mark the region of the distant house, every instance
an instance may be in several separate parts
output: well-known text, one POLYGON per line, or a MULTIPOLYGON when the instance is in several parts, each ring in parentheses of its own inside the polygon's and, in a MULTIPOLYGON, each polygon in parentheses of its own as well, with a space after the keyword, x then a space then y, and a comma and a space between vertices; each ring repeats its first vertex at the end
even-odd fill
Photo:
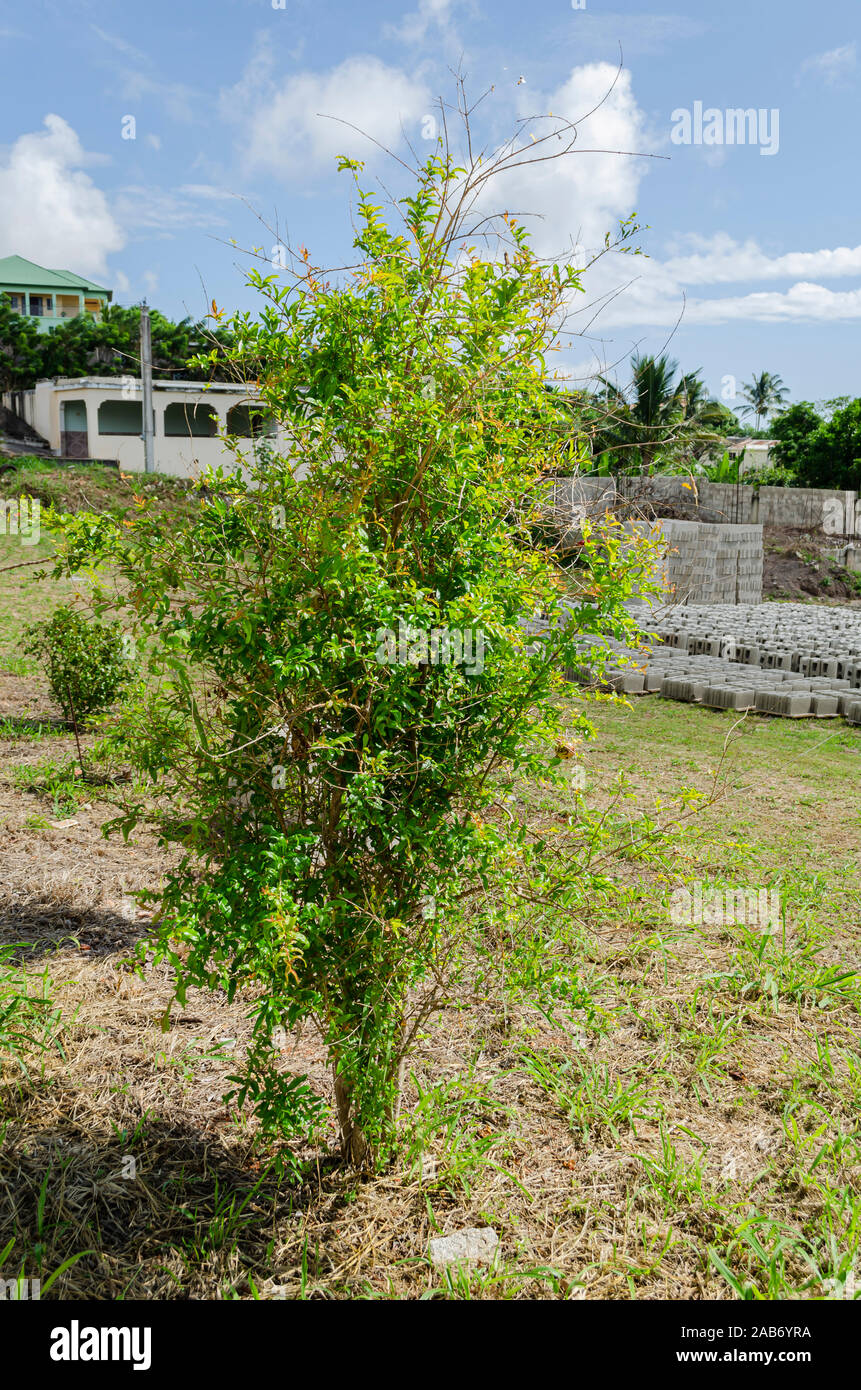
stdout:
POLYGON ((0 294, 8 297, 14 310, 33 319, 40 331, 48 331, 63 321, 86 313, 98 318, 112 298, 112 291, 67 270, 47 269, 16 255, 0 258, 0 294))
MULTIPOLYGON (((153 437, 155 470, 169 475, 194 478, 207 466, 230 465, 257 451, 261 443, 285 450, 286 444, 274 422, 268 419, 257 389, 227 383, 153 379, 153 437), (222 435, 236 439, 235 451, 226 449, 222 435)), ((0 402, 40 435, 57 457, 116 462, 126 472, 144 471, 143 415, 141 381, 131 377, 80 377, 38 381, 33 389, 3 393, 0 402)))
POLYGON ((759 471, 771 465, 771 451, 779 441, 775 440, 764 440, 757 438, 731 436, 724 441, 724 445, 731 459, 739 459, 739 477, 746 473, 759 471))

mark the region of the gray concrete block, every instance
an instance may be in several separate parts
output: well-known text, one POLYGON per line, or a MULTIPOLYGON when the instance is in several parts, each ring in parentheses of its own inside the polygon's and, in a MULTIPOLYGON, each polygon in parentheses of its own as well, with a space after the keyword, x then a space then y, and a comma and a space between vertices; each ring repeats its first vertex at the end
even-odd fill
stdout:
POLYGON ((755 692, 751 689, 742 689, 736 686, 723 686, 715 685, 706 689, 702 702, 709 707, 721 709, 746 710, 752 708, 755 704, 755 692))
POLYGON ((660 693, 663 698, 685 702, 694 702, 698 697, 694 694, 695 688, 694 682, 688 679, 682 679, 670 677, 666 677, 662 683, 660 693))
POLYGON ((617 693, 631 694, 643 693, 645 688, 645 677, 642 672, 628 671, 617 671, 609 674, 608 679, 612 687, 617 693))
POLYGON ((757 712, 795 718, 809 716, 811 709, 811 696, 802 692, 790 691, 785 693, 771 690, 758 691, 755 705, 757 712))

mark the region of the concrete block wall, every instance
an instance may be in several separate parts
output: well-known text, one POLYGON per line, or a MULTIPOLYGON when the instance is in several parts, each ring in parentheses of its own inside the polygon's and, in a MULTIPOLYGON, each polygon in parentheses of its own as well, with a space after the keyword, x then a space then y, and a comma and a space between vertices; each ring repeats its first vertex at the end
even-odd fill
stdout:
POLYGON ((552 527, 558 545, 562 551, 572 549, 581 539, 581 523, 586 518, 598 521, 609 511, 615 510, 619 497, 613 478, 599 478, 573 477, 555 480, 547 486, 545 491, 549 502, 548 510, 552 516, 552 527))
POLYGON ((760 603, 762 598, 763 554, 762 527, 665 519, 654 523, 644 522, 627 523, 632 533, 656 536, 662 555, 653 576, 662 582, 672 602, 703 604, 728 603, 760 603))
POLYGON ((589 516, 602 503, 611 508, 624 504, 628 509, 649 508, 656 513, 685 511, 692 519, 715 524, 763 525, 802 529, 837 536, 861 536, 861 499, 856 492, 831 489, 808 489, 765 486, 758 489, 744 484, 720 484, 679 475, 670 476, 655 475, 647 477, 597 478, 580 477, 559 479, 552 485, 555 511, 573 518, 585 504, 589 516))
POLYGON ((810 489, 764 486, 758 489, 744 484, 722 484, 677 475, 618 479, 619 494, 630 505, 652 506, 655 511, 684 509, 696 518, 707 522, 775 526, 850 535, 861 533, 861 507, 856 493, 830 489, 810 489))

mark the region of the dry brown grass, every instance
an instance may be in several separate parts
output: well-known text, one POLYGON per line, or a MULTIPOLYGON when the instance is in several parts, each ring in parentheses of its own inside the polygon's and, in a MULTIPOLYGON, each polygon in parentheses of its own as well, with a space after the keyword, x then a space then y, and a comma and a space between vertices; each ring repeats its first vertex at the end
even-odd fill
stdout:
MULTIPOLYGON (((861 1169, 857 1141, 858 991, 818 991, 817 970, 839 960, 858 969, 857 811, 851 810, 861 743, 850 729, 817 750, 823 727, 751 720, 733 772, 738 787, 673 846, 678 871, 739 883, 783 882, 789 935, 776 1010, 737 931, 672 927, 661 868, 617 856, 609 867, 628 897, 588 904, 572 927, 578 973, 602 1022, 578 1029, 497 1000, 462 997, 440 1015, 419 1042, 407 1091, 404 1156, 387 1174, 361 1181, 337 1161, 334 1128, 311 1150, 301 1182, 279 1179, 251 1118, 228 1113, 221 1097, 249 1033, 245 1001, 191 991, 185 1011, 173 1006, 170 972, 149 963, 141 979, 123 965, 149 921, 132 895, 159 884, 165 856, 144 834, 130 847, 99 835, 108 807, 96 800, 79 807, 69 828, 33 828, 34 811, 52 819, 43 797, 18 787, 11 767, 65 755, 67 732, 36 739, 7 726, 0 789, 4 868, 0 907, 0 944, 12 945, 34 979, 47 970, 62 1024, 48 1047, 3 1071, 0 1179, 0 1250, 14 1237, 8 1269, 44 1279, 69 1256, 81 1255, 48 1296, 95 1298, 476 1297, 646 1299, 727 1298, 732 1292, 708 1256, 713 1247, 740 1277, 767 1289, 772 1276, 738 1231, 751 1212, 772 1224, 764 1245, 785 1239, 772 1296, 824 1297, 829 1233, 840 1257, 854 1257, 861 1220, 861 1169), (487 1224, 499 1232, 502 1256, 499 1270, 447 1276, 426 1259, 429 1236, 487 1224), (800 970, 796 997, 791 972, 817 942, 823 951, 800 970), (747 969, 747 989, 731 977, 747 969)), ((616 770, 630 768, 633 812, 685 783, 706 787, 731 721, 723 715, 652 702, 598 709, 599 739, 588 748, 588 800, 604 805, 616 770)), ((50 711, 43 688, 29 675, 0 677, 0 710, 44 723, 50 711)), ((328 1095, 329 1081, 318 1040, 304 1031, 290 1040, 283 1059, 328 1095)), ((537 792, 530 813, 547 818, 537 792)))

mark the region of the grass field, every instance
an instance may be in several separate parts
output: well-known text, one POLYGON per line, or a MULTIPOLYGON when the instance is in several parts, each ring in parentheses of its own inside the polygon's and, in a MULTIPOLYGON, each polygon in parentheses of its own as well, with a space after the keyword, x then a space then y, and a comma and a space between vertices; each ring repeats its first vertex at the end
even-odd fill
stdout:
MULTIPOLYGON (((58 1279, 43 1296, 97 1298, 478 1298, 649 1299, 854 1297, 861 1217, 859 864, 861 732, 837 722, 747 719, 652 698, 593 707, 596 738, 583 748, 586 804, 612 810, 620 834, 605 867, 609 886, 567 924, 588 1009, 579 1025, 467 994, 453 1001, 425 1032, 411 1064, 400 1161, 380 1177, 361 1180, 339 1165, 334 1133, 307 1160, 302 1182, 279 1181, 250 1119, 227 1112, 220 1097, 249 1031, 243 1003, 193 992, 162 1029, 173 991, 166 968, 148 968, 141 979, 122 964, 149 921, 133 894, 160 881, 165 855, 145 836, 127 846, 99 834, 108 810, 73 775, 73 736, 61 724, 35 666, 18 650, 22 625, 68 596, 72 586, 34 577, 35 565, 0 575, 0 827, 5 847, 0 912, 0 1057, 4 1057, 0 1119, 0 1275, 58 1279), (773 926, 681 920, 669 908, 674 889, 776 891, 781 910, 773 926), (487 1224, 499 1235, 499 1264, 467 1274, 436 1269, 427 1258, 429 1237, 487 1224), (667 831, 661 858, 637 852, 643 814, 671 823, 683 786, 717 798, 667 831)), ((284 1060, 329 1092, 322 1051, 310 1030, 285 1040, 284 1060)), ((566 813, 539 786, 522 790, 529 814, 545 822, 566 813)), ((0 544, 0 567, 39 557, 7 536, 0 544)))

